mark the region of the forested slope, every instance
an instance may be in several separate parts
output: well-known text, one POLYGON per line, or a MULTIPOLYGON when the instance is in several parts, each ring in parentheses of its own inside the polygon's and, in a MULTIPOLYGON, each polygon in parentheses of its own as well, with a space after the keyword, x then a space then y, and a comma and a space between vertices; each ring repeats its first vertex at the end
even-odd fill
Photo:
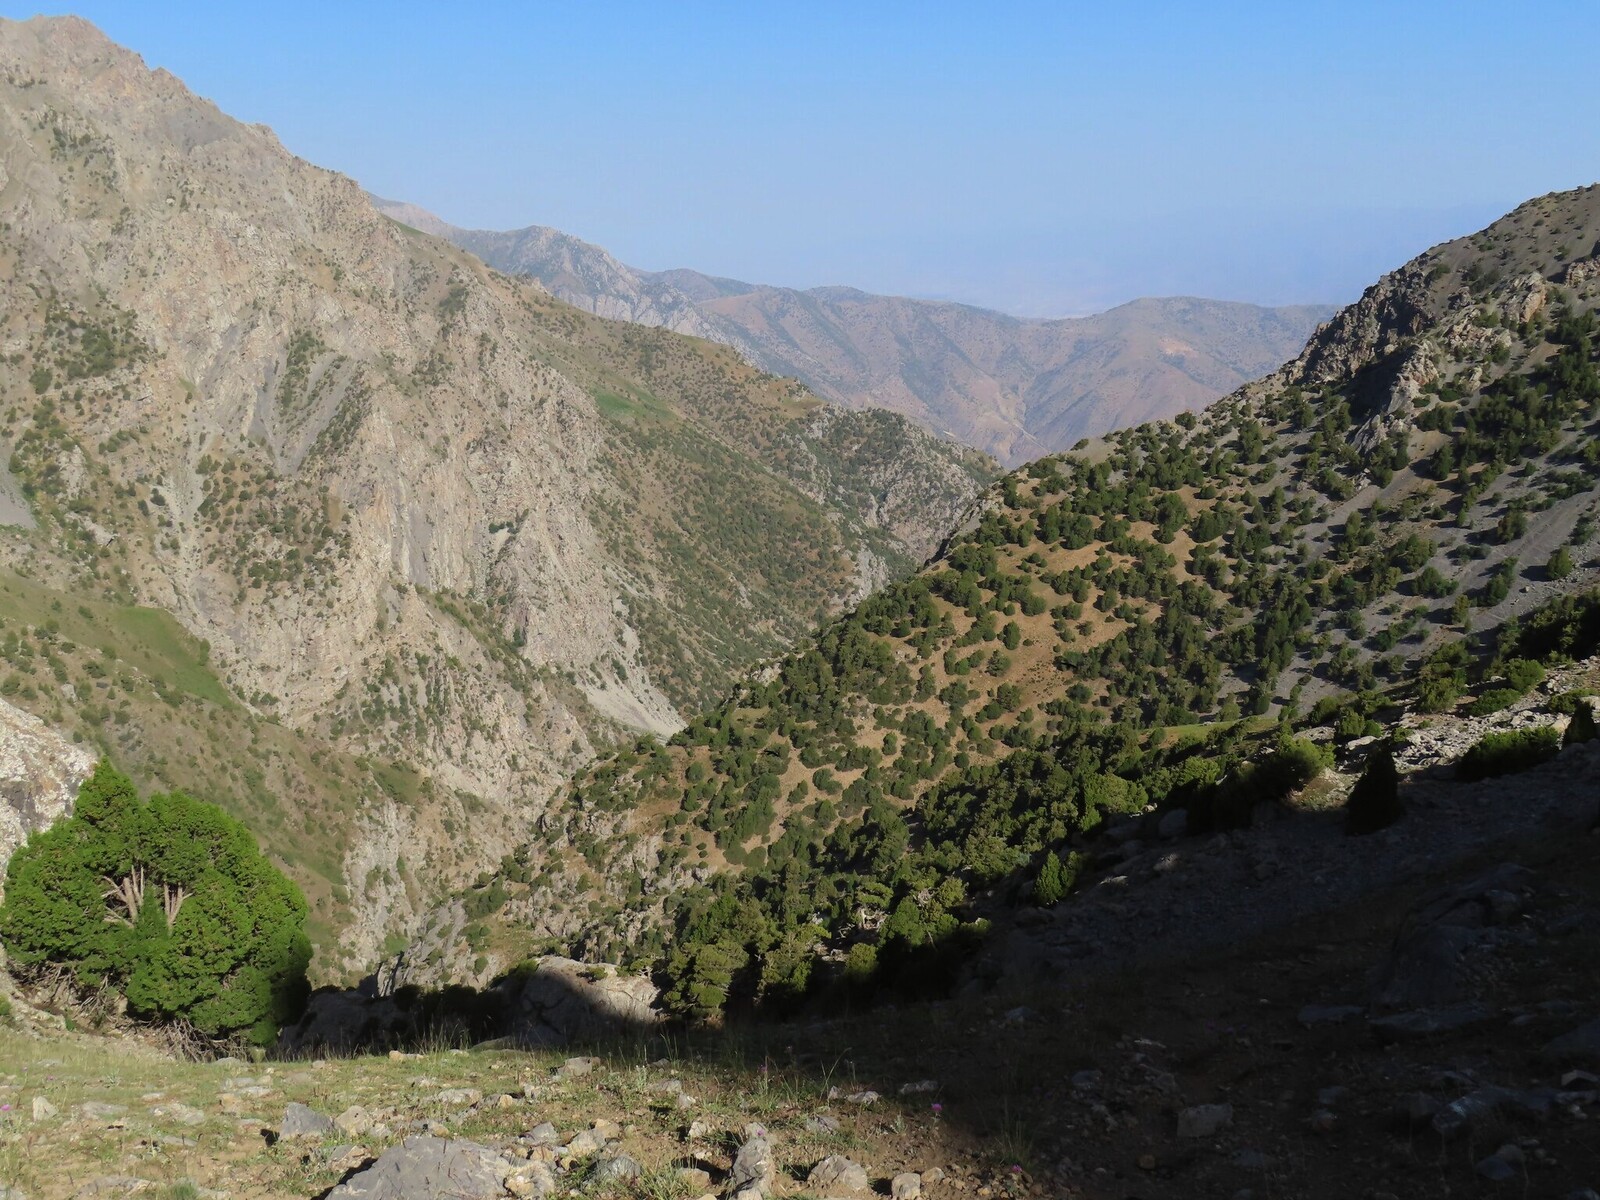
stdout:
POLYGON ((1433 250, 1377 284, 1290 365, 1199 415, 1132 429, 1012 473, 991 491, 981 517, 919 575, 885 589, 663 745, 649 739, 585 772, 532 853, 542 871, 508 899, 507 916, 586 948, 658 963, 685 1009, 713 1012, 728 999, 803 995, 817 980, 946 970, 988 903, 1069 891, 1094 829, 1110 816, 1181 802, 1197 824, 1227 825, 1261 799, 1286 795, 1330 761, 1331 749, 1292 737, 1296 723, 1332 726, 1341 742, 1379 733, 1404 709, 1490 708, 1528 689, 1539 672, 1522 661, 1579 653, 1595 636, 1594 586, 1599 495, 1600 188, 1533 200, 1480 234, 1433 250))

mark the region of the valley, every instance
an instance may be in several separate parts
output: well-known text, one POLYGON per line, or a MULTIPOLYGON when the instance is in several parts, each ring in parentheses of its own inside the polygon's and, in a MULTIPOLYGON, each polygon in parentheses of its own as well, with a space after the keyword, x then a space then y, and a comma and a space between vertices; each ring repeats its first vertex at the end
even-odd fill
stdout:
POLYGON ((1198 410, 1235 387, 1270 371, 1296 352, 1333 308, 1315 305, 1273 308, 1192 297, 1143 298, 1093 316, 1056 320, 1022 319, 972 306, 872 294, 848 287, 797 289, 755 285, 684 269, 647 273, 621 263, 603 249, 546 226, 503 232, 460 229, 413 205, 374 198, 377 207, 398 221, 447 239, 504 273, 530 277, 570 304, 598 314, 725 343, 767 372, 798 378, 817 395, 852 409, 883 408, 906 415, 931 431, 979 449, 1011 467, 1123 426, 1198 410))
POLYGON ((965 306, 635 269, 557 230, 463 231, 312 164, 75 17, 0 20, 0 1064, 0 1200, 102 1196, 730 1200, 1452 1196, 1498 1187, 1579 1199, 1594 1196, 1600 820, 1600 184, 1548 193, 1392 269, 1341 310, 1156 298, 1074 321, 1025 321, 965 306))

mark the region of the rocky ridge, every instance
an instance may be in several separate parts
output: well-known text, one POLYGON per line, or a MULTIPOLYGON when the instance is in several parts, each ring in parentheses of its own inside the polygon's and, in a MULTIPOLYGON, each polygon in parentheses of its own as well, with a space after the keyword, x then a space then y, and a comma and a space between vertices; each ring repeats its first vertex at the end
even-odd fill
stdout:
POLYGON ((1292 356, 1333 309, 1321 306, 1271 308, 1186 297, 1138 300, 1096 316, 1058 320, 1028 320, 965 305, 881 296, 841 287, 802 290, 750 284, 683 269, 651 273, 626 266, 602 248, 545 226, 504 232, 459 229, 414 205, 374 198, 380 210, 411 226, 447 238, 503 272, 535 278, 555 295, 588 311, 726 343, 766 371, 798 378, 819 395, 850 407, 887 407, 1013 466, 1110 430, 1197 409, 1292 356))
MULTIPOLYGON (((856 427, 817 417, 819 401, 707 344, 599 320, 378 214, 354 182, 293 157, 265 128, 240 125, 76 18, 0 23, 0 262, 4 262, 0 386, 8 405, 0 435, 31 522, 0 533, 0 561, 58 596, 99 602, 172 614, 199 646, 221 689, 195 676, 191 699, 292 729, 318 760, 343 762, 344 784, 316 783, 270 759, 214 797, 229 804, 240 788, 283 797, 281 845, 307 884, 306 848, 345 847, 324 920, 352 931, 343 951, 360 961, 517 842, 560 780, 605 741, 643 729, 667 733, 752 661, 776 653, 818 619, 924 555, 988 473, 984 462, 899 420, 860 413, 856 427)), ((194 761, 215 721, 174 754, 142 724, 106 739, 91 678, 68 679, 21 701, 61 720, 157 786, 198 786, 194 761)), ((21 632, 35 636, 50 614, 28 612, 21 632)))

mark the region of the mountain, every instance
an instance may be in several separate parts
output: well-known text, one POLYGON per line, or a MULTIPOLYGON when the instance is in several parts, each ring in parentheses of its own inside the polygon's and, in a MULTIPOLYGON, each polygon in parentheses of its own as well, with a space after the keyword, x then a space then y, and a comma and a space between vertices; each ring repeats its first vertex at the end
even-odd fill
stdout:
POLYGON ((7 674, 0 693, 158 787, 186 786, 237 811, 311 893, 327 972, 361 968, 414 918, 501 855, 594 747, 649 729, 667 735, 744 671, 926 556, 993 471, 990 462, 886 412, 844 412, 753 368, 724 347, 594 316, 378 213, 354 182, 288 154, 268 129, 238 123, 76 18, 0 22, 0 393, 4 398, 0 604, 7 674))
POLYGON ((561 299, 603 316, 663 327, 733 345, 750 361, 770 373, 799 378, 816 394, 850 407, 881 406, 909 416, 928 428, 983 450, 1011 466, 1070 446, 1079 439, 1200 407, 1276 367, 1300 350, 1309 334, 1334 311, 1324 305, 1275 308, 1187 297, 1138 300, 1092 317, 1030 321, 970 306, 874 295, 841 286, 804 290, 754 285, 684 270, 648 273, 624 265, 603 249, 551 228, 535 226, 506 233, 459 229, 412 205, 375 199, 380 210, 409 225, 446 237, 504 273, 534 277, 561 299))
MULTIPOLYGON (((664 743, 649 738, 586 769, 528 851, 562 865, 507 900, 507 913, 557 944, 649 961, 682 1011, 708 1016, 741 1004, 785 1005, 877 981, 921 997, 971 971, 988 928, 1021 905, 1062 906, 1049 928, 1066 932, 1080 887, 1116 909, 1121 864, 1149 839, 1250 825, 1296 804, 1312 810, 1341 803, 1379 738, 1389 738, 1402 772, 1461 765, 1463 779, 1512 771, 1556 754, 1560 729, 1600 680, 1600 490, 1600 186, 1534 199, 1479 233, 1435 248, 1382 279, 1320 331, 1294 361, 1203 411, 1128 429, 1006 476, 920 574, 887 587, 664 743)), ((1063 961, 1063 944, 1032 946, 1025 928, 994 959, 1063 961)), ((1387 802, 1353 821, 1394 819, 1394 773, 1387 802)))

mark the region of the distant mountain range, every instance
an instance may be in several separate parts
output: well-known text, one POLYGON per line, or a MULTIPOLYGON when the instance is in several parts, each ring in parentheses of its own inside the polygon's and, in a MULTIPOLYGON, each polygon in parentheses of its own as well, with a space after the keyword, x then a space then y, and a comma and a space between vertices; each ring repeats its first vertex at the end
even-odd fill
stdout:
POLYGON ((566 302, 600 315, 655 326, 729 344, 766 372, 800 378, 814 393, 850 407, 884 406, 1012 465, 1070 447, 1076 440, 1201 407, 1292 357, 1334 308, 1316 305, 1276 308, 1187 297, 1141 299, 1091 317, 1052 320, 1024 319, 967 305, 875 295, 842 286, 800 290, 752 284, 683 269, 652 273, 627 266, 602 248, 542 225, 504 232, 460 229, 413 205, 373 197, 378 210, 407 225, 448 239, 504 273, 532 277, 566 302))

